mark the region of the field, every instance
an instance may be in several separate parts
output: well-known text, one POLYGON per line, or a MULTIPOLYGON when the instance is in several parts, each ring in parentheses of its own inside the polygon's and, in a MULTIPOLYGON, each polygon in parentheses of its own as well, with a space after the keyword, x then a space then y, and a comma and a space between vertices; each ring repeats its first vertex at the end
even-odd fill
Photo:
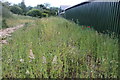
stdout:
POLYGON ((3 44, 2 47, 2 58, 0 59, 2 62, 2 77, 5 78, 116 78, 119 76, 118 73, 118 39, 113 35, 109 36, 106 34, 99 33, 90 28, 91 27, 80 26, 71 21, 58 17, 50 17, 48 18, 34 19, 20 20, 18 18, 18 22, 15 22, 15 20, 6 20, 8 24, 8 25, 12 26, 25 23, 25 26, 12 34, 12 37, 8 37, 7 39, 9 43, 7 44, 3 44))

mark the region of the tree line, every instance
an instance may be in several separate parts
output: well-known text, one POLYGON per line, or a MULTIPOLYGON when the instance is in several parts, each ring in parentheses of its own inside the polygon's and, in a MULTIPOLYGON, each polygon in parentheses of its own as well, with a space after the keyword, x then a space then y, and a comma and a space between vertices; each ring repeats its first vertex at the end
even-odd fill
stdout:
POLYGON ((39 17, 39 18, 43 17, 56 16, 59 8, 57 7, 50 7, 50 4, 46 3, 37 5, 38 6, 31 7, 33 6, 28 6, 28 8, 25 4, 25 2, 23 2, 16 4, 11 5, 11 3, 7 2, 1 2, 3 7, 5 7, 13 13, 15 14, 22 15, 26 15, 24 16, 28 15, 26 16, 39 17))

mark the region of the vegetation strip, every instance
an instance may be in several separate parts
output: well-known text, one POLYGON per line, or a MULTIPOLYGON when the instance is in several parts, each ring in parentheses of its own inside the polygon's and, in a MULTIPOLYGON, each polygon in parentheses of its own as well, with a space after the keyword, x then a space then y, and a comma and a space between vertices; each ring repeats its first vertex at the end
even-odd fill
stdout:
POLYGON ((3 78, 116 78, 120 75, 116 74, 118 73, 118 52, 119 48, 118 44, 118 40, 116 37, 107 35, 106 34, 102 34, 95 31, 89 27, 79 26, 76 24, 72 22, 62 18, 56 17, 51 17, 47 18, 37 19, 31 24, 29 23, 24 27, 14 32, 11 40, 9 40, 9 44, 4 44, 2 47, 2 69, 3 73, 2 74, 3 78))
MULTIPOLYGON (((0 5, 2 5, 2 10, 3 14, 0 14, 3 18, 0 23, 1 26, 0 29, 4 28, 5 30, 1 30, 1 40, 5 40, 4 43, 8 40, 9 44, 4 44, 0 46, 2 49, 1 48, 0 62, 2 66, 0 66, 2 74, 2 79, 9 78, 13 78, 11 79, 18 78, 18 79, 25 78, 58 78, 118 78, 119 74, 118 73, 118 59, 119 49, 118 38, 114 35, 101 34, 94 30, 91 25, 85 26, 80 26, 71 21, 58 17, 47 17, 53 15, 55 16, 58 9, 53 7, 48 8, 44 5, 38 5, 34 7, 26 7, 24 1, 24 0, 19 4, 10 6, 9 2, 1 2, 0 0, 0 5), (17 30, 16 28, 9 28, 20 24, 24 24, 24 27, 21 28, 17 30), (14 14, 10 13, 12 12, 16 14, 14 14), (46 17, 47 18, 42 18, 42 17, 46 17), (10 33, 12 33, 12 37, 11 35, 10 33), (5 32, 5 34, 2 33, 5 32), (28 17, 31 16, 33 17, 28 17), (2 37, 4 36, 5 38, 2 37), (11 37, 6 37, 9 36, 11 37)), ((102 27, 106 27, 104 26, 99 26, 102 27)), ((78 20, 77 23, 79 23, 78 20)))

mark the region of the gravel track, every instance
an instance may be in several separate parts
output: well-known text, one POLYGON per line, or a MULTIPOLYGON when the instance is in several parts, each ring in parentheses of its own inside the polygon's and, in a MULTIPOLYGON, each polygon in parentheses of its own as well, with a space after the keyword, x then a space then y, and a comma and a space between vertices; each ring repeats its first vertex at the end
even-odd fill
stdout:
POLYGON ((0 43, 3 44, 7 44, 8 43, 7 41, 6 39, 5 41, 6 37, 10 37, 12 35, 10 34, 22 27, 24 27, 24 24, 22 24, 14 27, 3 29, 0 30, 0 43))

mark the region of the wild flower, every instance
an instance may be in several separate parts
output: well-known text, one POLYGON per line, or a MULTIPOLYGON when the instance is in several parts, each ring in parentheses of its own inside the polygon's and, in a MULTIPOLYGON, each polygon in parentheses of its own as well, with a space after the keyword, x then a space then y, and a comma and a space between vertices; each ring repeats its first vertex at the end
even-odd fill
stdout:
POLYGON ((90 28, 92 27, 88 26, 86 27, 90 28))
MULTIPOLYGON (((109 76, 111 77, 115 77, 119 75, 117 75, 118 61, 117 62, 118 55, 117 57, 118 51, 117 53, 118 47, 117 43, 116 41, 116 45, 114 40, 108 37, 104 36, 104 34, 100 34, 96 31, 89 30, 92 28, 90 25, 91 28, 86 27, 88 26, 75 27, 76 25, 72 28, 71 23, 69 24, 64 24, 60 26, 58 25, 59 26, 53 25, 57 27, 55 28, 56 33, 52 33, 50 34, 55 36, 50 36, 51 40, 46 40, 46 34, 44 34, 44 27, 54 27, 50 23, 52 22, 47 21, 49 22, 44 26, 41 25, 45 23, 39 23, 37 22, 33 28, 32 25, 24 31, 23 30, 15 33, 14 37, 10 44, 2 46, 3 56, 2 62, 4 77, 7 75, 9 77, 18 77, 23 76, 24 78, 24 74, 20 74, 20 72, 26 74, 27 76, 25 77, 39 77, 50 78, 48 77, 54 78, 71 77, 77 78, 81 77, 84 78, 88 76, 93 77, 101 76, 102 73, 105 77, 109 77, 108 73, 113 75, 109 76), (11 68, 14 70, 12 71, 14 75, 9 75, 7 74, 11 74, 11 68), (28 59, 21 58, 26 56, 25 52, 26 54, 27 52, 27 58, 28 59), (69 26, 69 28, 67 29, 63 27, 69 26), (26 59, 28 62, 27 61, 25 65, 21 62, 25 63, 26 59), (10 63, 14 62, 14 64, 13 65, 10 63), (89 31, 91 33, 89 33, 85 31, 89 31), (19 56, 23 56, 21 57, 19 59, 19 56), (34 42, 32 44, 31 40, 32 41, 34 42), (34 47, 34 50, 31 48, 34 47), (107 67, 107 66, 111 66, 112 67, 107 67), (20 71, 18 73, 17 69, 18 70, 20 71), (38 54, 38 58, 36 57, 38 54), (22 63, 22 65, 20 64, 18 63, 22 63), (9 61, 9 63, 6 62, 9 61), (42 31, 40 30, 43 29, 42 31), (59 36, 57 35, 60 34, 59 36), (34 52, 35 49, 35 54, 34 52), (110 56, 113 55, 112 57, 110 56)), ((62 20, 60 21, 53 20, 53 24, 54 23, 60 22, 57 24, 61 24, 62 20)), ((48 32, 49 32, 49 28, 46 28, 48 32)), ((43 22, 47 22, 44 20, 43 18, 43 22)), ((54 28, 50 28, 50 30, 52 29, 54 28)))
POLYGON ((53 59, 52 64, 57 64, 57 56, 55 55, 53 59))
POLYGON ((24 61, 24 59, 20 59, 20 62, 23 63, 24 61))
POLYGON ((43 56, 42 59, 43 59, 43 63, 46 63, 46 57, 43 56))
POLYGON ((10 63, 11 63, 12 60, 10 59, 9 58, 7 62, 10 63))
POLYGON ((29 74, 30 73, 29 70, 26 70, 26 74, 29 74))
POLYGON ((32 60, 29 60, 29 62, 32 62, 32 60))

